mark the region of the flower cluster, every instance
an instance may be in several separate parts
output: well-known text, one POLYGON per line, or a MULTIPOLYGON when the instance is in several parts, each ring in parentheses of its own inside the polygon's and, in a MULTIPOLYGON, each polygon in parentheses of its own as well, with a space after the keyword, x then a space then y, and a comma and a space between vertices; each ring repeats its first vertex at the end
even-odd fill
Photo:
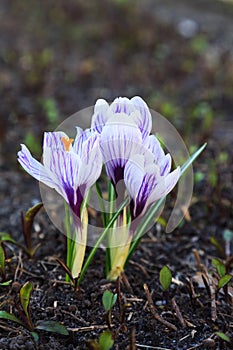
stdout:
MULTIPOLYGON (((116 193, 119 203, 123 199, 126 190, 131 198, 130 209, 131 221, 143 215, 151 204, 169 193, 177 183, 181 172, 179 167, 171 172, 171 156, 165 153, 156 137, 151 135, 152 119, 148 106, 141 98, 136 96, 131 99, 125 98, 117 98, 109 105, 105 100, 100 99, 96 102, 92 119, 91 128, 84 131, 77 127, 77 134, 75 139, 71 139, 63 132, 48 132, 44 133, 43 156, 43 164, 34 159, 24 144, 18 154, 18 161, 27 172, 35 178, 51 188, 55 189, 64 199, 74 214, 77 222, 77 235, 86 237, 81 241, 85 247, 87 231, 83 229, 83 221, 82 204, 90 188, 100 176, 103 164, 116 193)), ((122 251, 117 255, 115 250, 113 266, 118 260, 122 261, 110 278, 114 280, 123 269, 127 254, 121 259, 122 251)), ((79 261, 79 268, 73 268, 75 278, 80 273, 84 257, 85 249, 80 250, 76 248, 75 255, 82 254, 78 258, 72 260, 71 265, 79 261)), ((126 235, 127 239, 121 244, 128 247, 130 243, 129 236, 130 228, 129 221, 125 220, 126 214, 122 214, 117 224, 124 222, 127 229, 126 235)))
POLYGON ((165 154, 158 140, 154 135, 150 135, 152 127, 152 120, 150 112, 145 102, 139 97, 134 97, 130 100, 127 98, 118 98, 109 106, 107 102, 101 99, 97 101, 92 120, 92 129, 96 131, 100 136, 100 146, 107 173, 115 187, 120 180, 124 180, 126 188, 133 200, 134 204, 131 211, 132 218, 138 216, 147 209, 149 205, 169 193, 178 181, 180 173, 179 167, 171 173, 171 158, 170 154, 165 154))

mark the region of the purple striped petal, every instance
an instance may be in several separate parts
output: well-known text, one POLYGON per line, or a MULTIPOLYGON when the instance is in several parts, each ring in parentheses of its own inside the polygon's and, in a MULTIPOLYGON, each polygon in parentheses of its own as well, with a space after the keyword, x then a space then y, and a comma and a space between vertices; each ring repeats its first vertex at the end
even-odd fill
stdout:
POLYGON ((65 150, 64 144, 62 140, 62 138, 67 138, 68 140, 68 136, 63 132, 60 131, 56 132, 45 132, 44 135, 43 147, 43 151, 48 147, 52 148, 54 150, 65 150))
POLYGON ((93 134, 89 139, 84 142, 83 147, 82 166, 80 166, 80 175, 79 182, 83 184, 84 183, 86 184, 87 188, 90 188, 96 181, 99 177, 101 173, 102 167, 102 155, 100 150, 99 139, 99 135, 95 134, 93 134))
POLYGON ((103 159, 106 166, 106 170, 108 175, 115 185, 119 180, 123 179, 124 168, 127 161, 132 155, 139 153, 142 143, 142 139, 140 131, 130 116, 126 119, 124 114, 115 114, 107 123, 103 129, 101 134, 100 145, 103 156, 103 159))
POLYGON ((99 133, 101 133, 102 130, 105 124, 106 124, 108 111, 109 109, 109 104, 103 99, 98 99, 95 105, 94 109, 94 113, 92 119, 91 128, 95 130, 99 133))
POLYGON ((170 154, 166 154, 160 161, 159 163, 160 169, 160 175, 162 176, 166 176, 170 173, 172 160, 170 154))
POLYGON ((58 179, 47 169, 42 164, 32 157, 31 153, 30 152, 25 145, 21 145, 21 151, 18 152, 18 160, 21 165, 24 169, 27 172, 32 176, 39 181, 52 188, 56 189, 59 194, 64 195, 62 188, 59 185, 58 179))
POLYGON ((136 154, 138 155, 134 155, 131 159, 129 159, 125 166, 124 175, 124 179, 126 186, 127 189, 131 197, 135 200, 143 181, 144 175, 144 158, 142 155, 136 154))
POLYGON ((82 156, 83 152, 83 143, 87 140, 94 134, 92 130, 91 129, 87 129, 83 131, 81 128, 76 128, 77 130, 77 134, 73 144, 73 151, 81 156, 82 156))
POLYGON ((140 96, 136 96, 132 98, 131 101, 133 105, 139 113, 136 115, 135 116, 135 121, 141 131, 143 139, 145 139, 151 133, 152 125, 152 119, 151 114, 147 105, 140 96))
POLYGON ((154 160, 157 164, 160 160, 160 159, 164 157, 165 155, 165 154, 163 150, 159 141, 158 140, 155 136, 156 135, 151 135, 145 139, 144 142, 145 152, 145 154, 148 149, 154 156, 154 160))
POLYGON ((162 179, 157 185, 153 191, 148 198, 148 205, 168 194, 175 186, 180 176, 180 167, 177 167, 175 170, 165 177, 162 177, 162 179))
POLYGON ((114 100, 110 106, 110 109, 112 113, 117 114, 123 113, 129 115, 127 116, 131 115, 131 113, 135 112, 135 108, 132 102, 128 98, 124 97, 119 97, 114 100))
POLYGON ((44 157, 47 160, 46 165, 49 169, 52 174, 59 180, 60 187, 62 188, 62 194, 64 198, 68 201, 75 213, 79 216, 79 212, 80 206, 84 196, 86 195, 86 184, 80 183, 81 179, 81 168, 84 167, 84 164, 79 156, 73 152, 60 151, 54 152, 49 148, 48 148, 44 157), (80 186, 82 186, 82 190, 81 197, 78 190, 80 186), (78 203, 77 209, 75 208, 78 203))
POLYGON ((127 163, 125 167, 124 178, 126 187, 129 193, 133 200, 133 206, 131 203, 131 215, 133 219, 143 214, 150 204, 151 204, 162 197, 167 195, 172 189, 178 181, 180 174, 180 169, 179 167, 171 173, 169 173, 171 164, 171 158, 169 154, 162 158, 162 162, 157 164, 153 161, 148 164, 148 158, 144 155, 136 155, 131 158, 127 163))

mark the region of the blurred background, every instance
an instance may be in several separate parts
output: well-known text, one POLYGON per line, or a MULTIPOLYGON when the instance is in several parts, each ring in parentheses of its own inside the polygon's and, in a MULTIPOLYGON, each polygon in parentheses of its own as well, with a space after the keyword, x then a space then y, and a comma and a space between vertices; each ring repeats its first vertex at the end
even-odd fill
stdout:
POLYGON ((41 153, 41 142, 44 131, 53 130, 61 121, 82 108, 93 105, 97 98, 101 97, 111 101, 118 96, 127 96, 140 95, 151 108, 159 112, 170 120, 180 132, 191 150, 204 141, 219 145, 221 154, 228 145, 232 146, 233 132, 233 1, 203 0, 190 1, 186 0, 100 0, 96 1, 74 0, 0 0, 0 90, 1 94, 0 113, 0 169, 16 168, 16 154, 20 143, 26 143, 38 158, 41 153))

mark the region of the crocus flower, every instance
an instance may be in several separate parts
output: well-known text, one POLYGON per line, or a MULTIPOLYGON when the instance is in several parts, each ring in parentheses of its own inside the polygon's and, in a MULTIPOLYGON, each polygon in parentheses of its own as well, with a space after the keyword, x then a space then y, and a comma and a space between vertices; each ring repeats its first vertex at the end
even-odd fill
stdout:
POLYGON ((44 134, 43 153, 43 164, 34 159, 25 145, 21 145, 21 151, 18 152, 18 160, 22 167, 31 175, 35 178, 51 188, 55 189, 66 201, 74 214, 73 217, 76 227, 76 237, 81 244, 77 244, 75 257, 76 259, 72 265, 75 277, 76 277, 80 271, 85 252, 86 238, 86 228, 83 228, 82 218, 85 218, 85 222, 87 227, 87 215, 81 212, 81 205, 86 195, 88 190, 96 181, 100 175, 102 167, 102 157, 99 146, 99 135, 89 129, 84 131, 77 127, 77 134, 74 140, 69 138, 64 132, 49 132, 44 134))
POLYGON ((129 158, 135 154, 139 153, 144 141, 150 134, 152 125, 151 115, 145 102, 141 98, 136 96, 131 99, 125 98, 116 98, 110 106, 104 99, 99 99, 96 103, 92 120, 92 128, 100 134, 100 146, 107 173, 114 185, 123 179, 125 165, 129 158))
POLYGON ((170 154, 165 155, 158 141, 152 134, 144 141, 144 147, 139 154, 134 154, 126 163, 124 171, 124 179, 126 188, 132 199, 130 206, 131 219, 131 223, 127 223, 126 218, 126 211, 123 212, 123 220, 119 217, 121 227, 119 227, 117 231, 112 233, 112 241, 116 246, 115 242, 118 242, 118 246, 111 248, 112 253, 111 256, 111 269, 108 275, 108 280, 116 280, 124 270, 124 266, 127 258, 131 242, 135 229, 138 224, 138 219, 140 220, 142 216, 149 207, 152 204, 170 192, 178 181, 180 174, 180 167, 176 168, 174 171, 170 172, 171 168, 171 159, 170 154))
POLYGON ((83 199, 86 195, 88 190, 96 181, 100 175, 102 167, 102 158, 99 146, 99 136, 89 130, 83 131, 77 127, 77 135, 75 140, 71 139, 63 132, 48 132, 44 134, 43 153, 43 164, 34 159, 25 145, 21 145, 21 151, 18 152, 18 160, 22 167, 32 176, 46 185, 56 190, 66 201, 70 206, 76 215, 80 218, 80 207, 83 199))
POLYGON ((169 153, 165 155, 163 150, 155 136, 151 135, 148 139, 146 144, 147 148, 145 150, 144 154, 138 154, 129 159, 125 167, 124 178, 127 189, 134 202, 131 205, 131 218, 134 219, 142 215, 151 204, 168 194, 175 186, 180 176, 180 166, 171 172, 171 157, 169 153))

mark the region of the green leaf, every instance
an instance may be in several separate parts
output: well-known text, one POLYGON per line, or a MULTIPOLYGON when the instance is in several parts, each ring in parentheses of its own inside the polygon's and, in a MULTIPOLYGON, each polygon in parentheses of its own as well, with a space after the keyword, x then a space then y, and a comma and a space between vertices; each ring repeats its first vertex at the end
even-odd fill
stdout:
POLYGON ((218 283, 218 289, 222 288, 229 283, 232 278, 232 275, 228 274, 224 276, 220 278, 220 279, 218 283))
POLYGON ((4 319, 15 322, 23 326, 25 325, 18 319, 18 318, 11 314, 5 311, 0 311, 0 319, 4 319))
POLYGON ((32 337, 33 336, 35 342, 38 343, 39 339, 39 337, 37 333, 33 331, 34 332, 31 332, 32 337))
POLYGON ((211 236, 210 239, 211 244, 219 251, 221 255, 224 255, 224 249, 217 239, 213 236, 211 236))
POLYGON ((212 258, 212 266, 214 266, 216 268, 218 273, 220 277, 223 277, 226 273, 226 268, 222 261, 218 259, 214 258, 213 260, 212 258))
POLYGON ((216 332, 215 334, 223 340, 230 343, 230 338, 225 334, 221 332, 216 332))
POLYGON ((114 343, 114 341, 112 337, 112 335, 109 331, 106 331, 102 332, 99 338, 99 342, 100 350, 110 350, 112 347, 114 343))
POLYGON ((43 205, 43 203, 38 203, 32 207, 28 209, 24 217, 24 221, 25 220, 27 224, 30 229, 32 228, 33 220, 35 216, 41 208, 43 205))
POLYGON ((23 218, 23 229, 24 237, 26 245, 29 250, 30 255, 32 255, 30 249, 31 251, 31 235, 32 231, 33 221, 36 215, 43 205, 43 203, 39 203, 28 209, 24 217, 23 218))
POLYGON ((12 280, 10 280, 0 283, 0 286, 9 286, 11 284, 12 280))
POLYGON ((0 245, 0 275, 3 274, 5 274, 5 254, 4 249, 2 243, 0 245))
POLYGON ((170 287, 172 280, 172 275, 170 269, 166 266, 164 266, 160 271, 160 283, 162 287, 165 290, 163 291, 167 291, 170 287))
MULTIPOLYGON (((147 212, 143 219, 143 220, 139 225, 135 233, 134 237, 135 237, 130 247, 129 252, 126 263, 127 263, 133 253, 137 247, 140 241, 142 236, 147 230, 152 221, 160 207, 162 205, 166 198, 166 196, 164 196, 154 204, 151 207, 147 212)), ((182 165, 181 170, 180 176, 182 176, 189 167, 196 159, 204 149, 205 148, 207 144, 205 143, 182 165)))
POLYGON ((105 311, 107 311, 111 310, 115 303, 117 299, 117 294, 115 294, 108 290, 106 290, 103 295, 102 300, 102 301, 105 311))
POLYGON ((4 232, 0 232, 0 241, 6 241, 11 242, 15 244, 17 244, 17 242, 12 238, 10 234, 4 232))
POLYGON ((27 282, 21 287, 20 292, 20 301, 25 314, 28 320, 30 319, 29 310, 29 306, 30 298, 33 287, 33 285, 31 281, 27 282))
POLYGON ((208 143, 204 143, 188 160, 181 166, 181 177, 184 173, 189 167, 197 158, 202 152, 205 148, 207 144, 208 143))
POLYGON ((56 333, 64 335, 69 335, 69 333, 66 327, 63 325, 55 321, 42 321, 37 324, 36 329, 40 330, 44 330, 50 332, 56 333))

